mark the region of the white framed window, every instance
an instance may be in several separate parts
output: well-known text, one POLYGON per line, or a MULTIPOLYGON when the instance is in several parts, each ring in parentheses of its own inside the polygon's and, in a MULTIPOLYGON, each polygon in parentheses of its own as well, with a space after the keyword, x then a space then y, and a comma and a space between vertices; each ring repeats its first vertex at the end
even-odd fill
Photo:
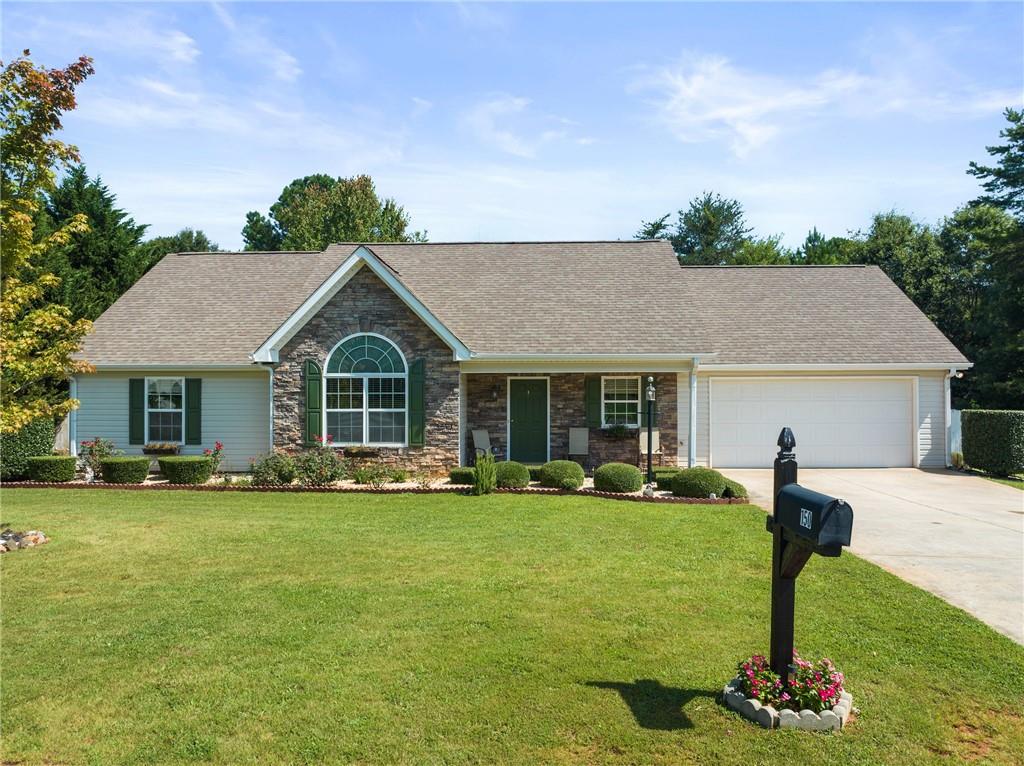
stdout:
POLYGON ((602 377, 602 407, 601 411, 602 427, 621 425, 629 427, 640 427, 640 377, 616 377, 602 377))
POLYGON ((184 422, 185 388, 184 378, 146 378, 146 442, 184 443, 184 422))
POLYGON ((329 353, 324 369, 324 393, 325 433, 331 437, 332 443, 339 447, 360 445, 404 447, 407 443, 408 423, 408 369, 404 356, 391 341, 377 334, 365 333, 346 337, 329 353))

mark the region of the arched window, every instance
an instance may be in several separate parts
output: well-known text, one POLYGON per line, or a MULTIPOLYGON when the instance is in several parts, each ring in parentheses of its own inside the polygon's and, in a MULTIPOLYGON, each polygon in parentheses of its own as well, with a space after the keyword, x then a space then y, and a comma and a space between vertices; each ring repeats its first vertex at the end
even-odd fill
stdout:
POLYGON ((351 336, 340 342, 329 354, 324 368, 326 431, 337 445, 405 446, 407 429, 407 366, 404 357, 395 345, 382 336, 367 333, 351 336))

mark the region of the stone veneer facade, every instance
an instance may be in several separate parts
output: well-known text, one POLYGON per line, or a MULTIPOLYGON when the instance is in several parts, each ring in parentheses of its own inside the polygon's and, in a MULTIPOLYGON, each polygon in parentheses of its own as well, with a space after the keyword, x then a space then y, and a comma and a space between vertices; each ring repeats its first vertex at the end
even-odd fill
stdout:
POLYGON ((459 464, 459 368, 451 349, 368 268, 362 268, 328 302, 280 351, 274 379, 274 447, 295 451, 303 449, 302 428, 304 396, 302 374, 303 363, 311 358, 323 367, 330 351, 345 337, 360 332, 374 332, 387 338, 401 350, 409 364, 420 358, 425 361, 425 447, 380 449, 382 457, 388 462, 415 469, 442 470, 459 464))
MULTIPOLYGON (((500 460, 507 456, 506 408, 507 404, 507 377, 517 377, 503 374, 472 374, 467 376, 467 407, 466 444, 472 446, 472 430, 486 428, 493 447, 497 448, 500 460)), ((531 374, 526 377, 550 377, 550 459, 567 459, 569 428, 586 426, 585 397, 585 378, 601 376, 596 373, 556 373, 544 376, 531 374)), ((655 374, 657 418, 664 465, 677 465, 677 378, 675 373, 655 374)), ((608 462, 621 462, 639 465, 639 443, 636 434, 620 439, 609 438, 600 428, 591 428, 589 439, 590 455, 587 468, 593 468, 608 462)), ((646 387, 646 379, 650 373, 608 373, 617 376, 642 375, 642 387, 646 387)))

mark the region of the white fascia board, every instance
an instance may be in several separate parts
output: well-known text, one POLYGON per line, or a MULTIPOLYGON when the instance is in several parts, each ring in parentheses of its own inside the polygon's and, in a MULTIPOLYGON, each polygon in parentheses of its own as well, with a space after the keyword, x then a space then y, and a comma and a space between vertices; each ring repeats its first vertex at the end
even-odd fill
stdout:
POLYGON ((471 352, 368 248, 360 245, 252 355, 254 362, 278 362, 278 350, 305 325, 307 321, 329 301, 352 277, 363 266, 370 268, 413 312, 453 350, 454 360, 470 359, 471 352))
POLYGON ((460 369, 463 373, 480 374, 515 373, 529 373, 540 374, 594 372, 601 373, 642 373, 675 372, 690 370, 694 356, 673 354, 661 355, 606 355, 581 355, 494 355, 494 359, 486 355, 477 355, 469 360, 460 363, 460 369))
POLYGON ((178 364, 158 363, 116 363, 110 364, 94 363, 93 366, 97 372, 130 371, 137 371, 141 372, 152 371, 229 371, 239 372, 256 371, 263 369, 259 365, 252 363, 226 364, 200 364, 182 363, 178 364))
POLYGON ((474 353, 469 361, 548 361, 553 360, 586 361, 688 361, 692 359, 713 355, 718 352, 708 352, 696 354, 689 352, 687 353, 673 353, 633 354, 629 353, 611 354, 604 353, 598 354, 584 354, 562 353, 536 354, 526 353, 518 354, 496 353, 474 353))
POLYGON ((814 364, 702 364, 701 373, 711 374, 721 372, 756 371, 760 372, 771 371, 855 371, 878 370, 902 370, 900 371, 967 369, 973 366, 973 363, 966 363, 952 368, 948 362, 926 364, 894 363, 814 364))

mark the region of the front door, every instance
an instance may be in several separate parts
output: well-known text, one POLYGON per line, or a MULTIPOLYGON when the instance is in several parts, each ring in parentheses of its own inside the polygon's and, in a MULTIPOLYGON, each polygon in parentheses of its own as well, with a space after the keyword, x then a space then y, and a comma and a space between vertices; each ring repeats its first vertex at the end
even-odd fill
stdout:
POLYGON ((548 461, 548 385, 546 379, 526 378, 510 378, 509 383, 509 459, 529 464, 540 464, 548 461))

